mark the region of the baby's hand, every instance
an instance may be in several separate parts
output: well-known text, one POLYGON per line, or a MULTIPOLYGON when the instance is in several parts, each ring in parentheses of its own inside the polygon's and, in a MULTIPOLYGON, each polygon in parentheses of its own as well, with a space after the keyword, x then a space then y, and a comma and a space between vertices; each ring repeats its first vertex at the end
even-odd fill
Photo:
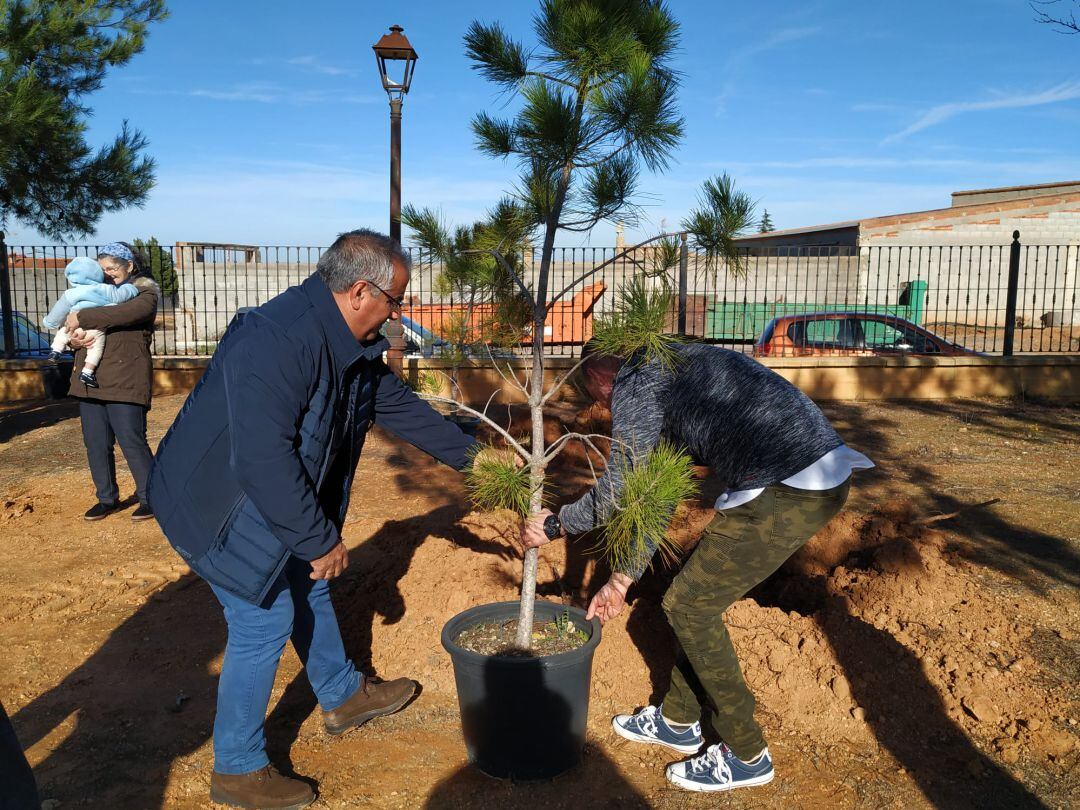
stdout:
POLYGON ((80 327, 75 329, 71 331, 69 337, 75 338, 80 340, 85 339, 86 334, 85 329, 80 327))

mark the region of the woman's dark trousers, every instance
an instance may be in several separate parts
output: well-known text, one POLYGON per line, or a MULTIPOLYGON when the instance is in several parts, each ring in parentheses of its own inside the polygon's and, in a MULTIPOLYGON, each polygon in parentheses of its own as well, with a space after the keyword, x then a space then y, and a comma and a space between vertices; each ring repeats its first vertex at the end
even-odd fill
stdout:
POLYGON ((112 505, 119 502, 120 494, 116 479, 114 444, 119 444, 134 480, 139 501, 146 505, 146 488, 152 457, 146 438, 147 408, 137 404, 82 400, 79 405, 84 441, 91 473, 95 485, 98 501, 103 504, 112 505))

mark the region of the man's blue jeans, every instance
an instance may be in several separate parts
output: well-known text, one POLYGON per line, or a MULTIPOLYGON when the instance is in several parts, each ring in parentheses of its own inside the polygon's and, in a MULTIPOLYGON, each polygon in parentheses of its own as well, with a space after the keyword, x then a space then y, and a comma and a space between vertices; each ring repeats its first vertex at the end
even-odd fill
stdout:
POLYGON ((346 656, 335 613, 331 602, 328 580, 310 580, 311 564, 291 556, 262 605, 254 605, 212 584, 212 589, 223 607, 228 627, 228 638, 218 689, 217 712, 214 725, 215 772, 226 774, 242 774, 257 770, 268 764, 264 723, 278 664, 287 641, 291 639, 322 709, 328 711, 339 707, 360 687, 362 676, 346 656))

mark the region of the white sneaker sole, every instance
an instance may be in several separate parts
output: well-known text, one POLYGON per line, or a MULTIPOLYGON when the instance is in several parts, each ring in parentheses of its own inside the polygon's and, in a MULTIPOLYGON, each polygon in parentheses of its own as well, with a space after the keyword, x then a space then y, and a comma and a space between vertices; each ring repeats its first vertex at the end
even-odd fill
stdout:
POLYGON ((611 722, 613 730, 621 737, 630 741, 645 744, 659 745, 682 753, 691 754, 696 753, 702 748, 703 740, 693 745, 683 745, 668 743, 655 738, 641 736, 624 728, 617 723, 614 717, 611 722))
POLYGON ((665 775, 670 783, 687 790, 697 792, 723 792, 745 787, 753 787, 760 786, 770 783, 775 778, 775 771, 771 771, 767 774, 760 777, 722 785, 705 785, 682 777, 668 770, 665 775))

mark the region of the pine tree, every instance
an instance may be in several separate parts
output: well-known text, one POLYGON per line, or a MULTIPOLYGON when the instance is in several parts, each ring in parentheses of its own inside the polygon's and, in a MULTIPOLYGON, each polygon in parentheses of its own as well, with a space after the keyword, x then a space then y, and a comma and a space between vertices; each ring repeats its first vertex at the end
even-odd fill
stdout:
POLYGON ((773 223, 767 209, 765 209, 761 218, 759 226, 759 232, 763 233, 767 233, 775 230, 773 223))
POLYGON ((456 389, 460 364, 470 354, 479 354, 482 359, 493 359, 489 346, 508 347, 519 344, 532 315, 530 303, 521 295, 514 279, 521 274, 524 255, 534 225, 522 207, 513 201, 504 199, 486 219, 469 226, 459 226, 451 234, 436 210, 406 205, 401 216, 402 223, 413 232, 413 241, 443 265, 433 290, 441 296, 461 303, 462 308, 452 313, 441 325, 441 337, 449 341, 447 358, 452 362, 451 386, 456 389), (492 252, 498 252, 503 261, 497 261, 492 252), (482 307, 482 316, 475 314, 482 307))
MULTIPOLYGON (((552 306, 588 277, 650 243, 660 243, 646 275, 663 277, 679 259, 678 243, 664 234, 621 252, 577 277, 559 292, 550 288, 554 243, 559 230, 588 231, 602 220, 635 222, 633 199, 640 169, 662 170, 682 135, 683 121, 676 108, 677 75, 669 65, 678 40, 678 25, 661 0, 543 0, 533 25, 539 42, 530 48, 510 38, 498 24, 472 23, 466 36, 466 48, 476 70, 521 102, 519 112, 507 121, 480 112, 472 125, 481 152, 517 162, 522 174, 512 198, 502 202, 494 211, 513 212, 516 233, 543 233, 539 268, 530 286, 497 246, 486 248, 517 288, 512 294, 528 303, 531 331, 531 367, 520 381, 516 369, 495 364, 504 380, 528 398, 532 438, 520 440, 480 412, 456 400, 435 395, 427 398, 450 403, 488 423, 526 466, 519 471, 509 462, 478 458, 468 482, 478 505, 505 505, 524 515, 538 511, 545 501, 545 468, 570 440, 580 440, 595 451, 590 436, 568 432, 550 444, 545 443, 543 411, 577 367, 570 369, 545 389, 543 345, 546 320, 552 306)), ((625 519, 605 536, 613 560, 628 552, 626 539, 654 531, 653 519, 691 490, 685 474, 689 460, 667 448, 643 463, 637 482, 619 508, 625 519), (658 493, 657 498, 643 500, 633 493, 658 493)), ((620 291, 618 311, 610 322, 598 321, 595 329, 606 350, 626 357, 641 349, 649 360, 670 357, 671 336, 661 336, 672 299, 668 287, 651 293, 636 279, 620 291)), ((698 249, 735 267, 741 259, 733 238, 752 226, 753 202, 725 175, 705 182, 699 206, 684 224, 698 249)), ((457 249, 454 238, 433 216, 412 211, 408 218, 419 244, 444 260, 457 249)), ((530 647, 538 551, 525 553, 516 645, 530 647)))
POLYGON ((148 141, 125 121, 113 142, 95 151, 85 140, 88 95, 101 88, 108 69, 122 66, 143 49, 149 25, 166 18, 164 0, 98 0, 94 2, 41 2, 37 0, 0 0, 0 226, 14 218, 53 238, 91 234, 101 214, 144 203, 153 183, 153 160, 144 154, 148 141))
POLYGON ((736 239, 753 227, 753 220, 756 204, 748 194, 738 190, 733 179, 725 173, 704 181, 698 200, 699 206, 692 210, 681 225, 691 234, 698 249, 706 253, 708 263, 714 266, 716 262, 723 262, 731 274, 741 274, 747 269, 745 252, 738 247, 736 239))
MULTIPOLYGON (((543 337, 548 309, 566 290, 553 296, 549 286, 555 238, 560 230, 587 231, 603 220, 634 221, 632 199, 641 167, 662 170, 683 134, 683 120, 675 107, 679 77, 670 63, 678 43, 678 25, 661 0, 543 0, 533 26, 538 42, 528 47, 510 37, 499 24, 472 23, 465 37, 466 50, 477 71, 522 103, 515 117, 502 121, 484 112, 475 117, 472 127, 482 153, 515 161, 521 168, 517 200, 543 234, 539 269, 532 290, 517 280, 532 309, 532 367, 527 383, 533 436, 527 453, 531 512, 540 509, 544 499, 544 472, 551 454, 543 435, 543 409, 551 393, 544 390, 543 337)), ((537 550, 527 552, 524 566, 518 646, 529 647, 535 594, 537 550)))
POLYGON ((133 239, 131 243, 138 253, 144 268, 149 271, 160 289, 162 295, 166 300, 176 295, 179 289, 179 282, 171 252, 165 248, 161 247, 156 237, 151 237, 147 240, 133 239))

